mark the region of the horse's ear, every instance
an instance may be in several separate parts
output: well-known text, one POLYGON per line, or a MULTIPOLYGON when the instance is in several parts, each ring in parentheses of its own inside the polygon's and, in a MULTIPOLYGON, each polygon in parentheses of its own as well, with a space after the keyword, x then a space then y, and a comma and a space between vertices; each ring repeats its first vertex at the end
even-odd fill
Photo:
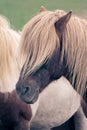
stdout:
POLYGON ((40 12, 47 11, 47 9, 43 6, 42 5, 39 11, 40 12))
POLYGON ((62 16, 55 24, 56 29, 60 32, 62 32, 65 28, 67 24, 71 17, 72 13, 72 11, 69 11, 66 15, 62 16))

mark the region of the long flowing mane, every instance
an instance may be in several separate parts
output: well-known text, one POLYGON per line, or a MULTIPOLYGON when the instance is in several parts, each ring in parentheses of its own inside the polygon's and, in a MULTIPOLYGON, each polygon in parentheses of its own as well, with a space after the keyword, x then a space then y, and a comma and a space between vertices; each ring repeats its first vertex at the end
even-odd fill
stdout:
POLYGON ((17 77, 17 67, 16 52, 18 47, 19 39, 20 35, 15 31, 11 29, 10 25, 6 18, 2 16, 0 16, 0 92, 11 91, 11 88, 13 91, 13 87, 12 89, 13 85, 14 87, 15 77, 17 77))
MULTIPOLYGON (((35 71, 41 66, 51 57, 55 50, 55 49, 60 47, 59 39, 56 32, 55 26, 56 20, 57 22, 59 18, 66 14, 67 13, 61 10, 57 10, 53 12, 49 11, 45 11, 40 13, 27 23, 24 28, 22 33, 22 37, 19 49, 19 58, 20 63, 24 64, 23 72, 22 73, 22 77, 30 75, 31 73, 35 71), (25 65, 24 63, 25 61, 25 65)), ((70 76, 70 80, 72 83, 73 86, 75 81, 75 89, 81 94, 83 94, 86 86, 87 74, 87 31, 87 21, 79 18, 75 16, 72 16, 68 24, 67 25, 65 30, 62 36, 62 45, 61 60, 63 60, 63 56, 66 55, 67 57, 67 64, 69 68, 70 76)))

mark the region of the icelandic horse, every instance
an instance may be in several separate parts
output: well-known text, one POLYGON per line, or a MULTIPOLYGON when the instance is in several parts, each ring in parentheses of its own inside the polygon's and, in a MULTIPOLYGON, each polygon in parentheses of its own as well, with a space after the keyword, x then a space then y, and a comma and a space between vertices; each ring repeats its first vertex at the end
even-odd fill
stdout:
MULTIPOLYGON (((21 70, 20 76, 16 86, 16 90, 19 96, 24 102, 29 103, 31 104, 36 102, 39 96, 39 92, 42 93, 47 88, 48 84, 55 80, 59 79, 61 76, 65 76, 69 81, 78 93, 84 98, 84 102, 87 101, 87 59, 86 61, 87 55, 87 21, 76 16, 72 16, 72 10, 68 13, 62 10, 50 11, 49 11, 44 8, 42 8, 39 14, 38 14, 33 18, 24 26, 20 42, 19 51, 19 61, 21 66, 23 65, 22 69, 21 70)), ((87 107, 85 107, 85 108, 81 105, 75 115, 69 120, 67 124, 63 125, 63 127, 59 128, 59 127, 56 129, 67 130, 86 130, 87 128, 87 119, 85 113, 87 113, 87 107)), ((41 119, 41 117, 38 118, 41 119)), ((39 112, 39 107, 38 110, 39 112)))

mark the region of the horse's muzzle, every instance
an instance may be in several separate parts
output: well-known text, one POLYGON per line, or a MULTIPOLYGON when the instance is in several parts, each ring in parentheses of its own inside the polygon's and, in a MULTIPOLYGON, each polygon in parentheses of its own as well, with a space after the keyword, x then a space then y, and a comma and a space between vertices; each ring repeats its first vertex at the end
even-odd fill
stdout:
POLYGON ((32 104, 36 102, 38 98, 39 94, 39 88, 34 87, 29 85, 25 86, 20 86, 18 83, 16 86, 17 95, 18 94, 21 100, 28 104, 32 104))

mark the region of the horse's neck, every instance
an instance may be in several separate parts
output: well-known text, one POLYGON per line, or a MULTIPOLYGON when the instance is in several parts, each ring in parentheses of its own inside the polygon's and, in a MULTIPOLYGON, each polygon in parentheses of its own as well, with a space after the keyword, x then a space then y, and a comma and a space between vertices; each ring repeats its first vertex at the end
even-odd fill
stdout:
POLYGON ((86 87, 87 74, 86 69, 87 71, 87 63, 85 59, 87 58, 87 30, 86 32, 87 28, 87 21, 83 20, 77 19, 78 20, 74 23, 74 21, 72 22, 74 25, 73 24, 73 28, 72 29, 72 24, 69 26, 71 26, 70 29, 68 25, 67 29, 69 29, 69 33, 67 30, 65 31, 63 37, 64 35, 64 39, 68 39, 69 40, 65 40, 63 44, 62 42, 63 48, 64 53, 65 51, 66 56, 65 56, 67 60, 67 65, 66 63, 67 67, 66 77, 72 84, 72 86, 74 86, 76 90, 77 91, 82 95, 83 95, 86 87), (70 36, 69 38, 68 36, 68 32, 70 36), (79 34, 78 36, 78 32, 80 32, 79 34))

